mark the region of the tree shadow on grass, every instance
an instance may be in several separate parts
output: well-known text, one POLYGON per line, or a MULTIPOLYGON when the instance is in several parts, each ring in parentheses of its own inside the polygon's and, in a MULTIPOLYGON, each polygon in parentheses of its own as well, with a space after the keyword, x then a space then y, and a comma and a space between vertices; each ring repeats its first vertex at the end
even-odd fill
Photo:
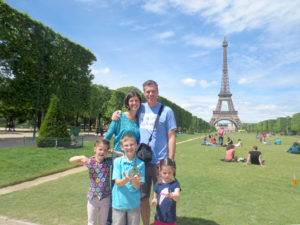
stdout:
POLYGON ((180 225, 219 225, 219 224, 211 220, 202 219, 202 218, 185 217, 177 217, 177 224, 180 225))

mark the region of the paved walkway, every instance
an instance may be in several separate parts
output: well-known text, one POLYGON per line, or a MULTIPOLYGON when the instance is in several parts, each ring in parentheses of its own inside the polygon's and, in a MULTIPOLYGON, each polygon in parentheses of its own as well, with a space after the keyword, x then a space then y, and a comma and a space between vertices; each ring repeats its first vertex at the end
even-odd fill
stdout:
POLYGON ((22 221, 18 220, 9 218, 8 217, 0 216, 0 225, 38 225, 40 224, 36 224, 29 222, 22 221))
MULTIPOLYGON (((21 146, 25 145, 24 144, 24 138, 32 138, 33 136, 33 129, 21 128, 16 128, 16 131, 5 131, 5 129, 4 128, 0 128, 0 149, 5 148, 21 146)), ((84 137, 83 141, 94 141, 98 138, 100 137, 95 134, 95 132, 80 132, 79 135, 84 137)), ((38 133, 35 135, 38 136, 38 133)))

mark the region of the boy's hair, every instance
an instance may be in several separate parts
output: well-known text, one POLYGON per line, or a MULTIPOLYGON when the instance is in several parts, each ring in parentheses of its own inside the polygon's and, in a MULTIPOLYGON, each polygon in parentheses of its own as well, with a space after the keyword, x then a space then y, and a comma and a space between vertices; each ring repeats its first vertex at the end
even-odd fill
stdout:
POLYGON ((152 80, 148 80, 144 82, 143 85, 143 89, 145 92, 145 87, 150 85, 154 85, 156 88, 158 92, 158 84, 154 81, 152 80))
POLYGON ((174 172, 174 178, 177 182, 176 175, 176 165, 175 161, 174 161, 169 158, 165 158, 161 160, 160 161, 159 168, 161 171, 162 167, 167 166, 171 166, 173 168, 174 172))
POLYGON ((259 148, 257 146, 253 146, 253 149, 257 150, 259 148))
POLYGON ((102 138, 97 140, 96 141, 94 145, 94 147, 96 147, 100 145, 101 144, 105 145, 109 148, 108 149, 110 148, 110 144, 109 140, 105 139, 106 138, 102 138))
POLYGON ((129 104, 129 99, 135 96, 137 96, 141 104, 141 101, 142 103, 141 96, 137 93, 139 92, 134 91, 130 91, 125 97, 123 102, 125 107, 126 107, 127 111, 128 110, 130 109, 129 104))
POLYGON ((125 134, 121 139, 121 144, 122 146, 124 142, 129 140, 132 139, 136 142, 136 141, 135 137, 131 134, 125 134))

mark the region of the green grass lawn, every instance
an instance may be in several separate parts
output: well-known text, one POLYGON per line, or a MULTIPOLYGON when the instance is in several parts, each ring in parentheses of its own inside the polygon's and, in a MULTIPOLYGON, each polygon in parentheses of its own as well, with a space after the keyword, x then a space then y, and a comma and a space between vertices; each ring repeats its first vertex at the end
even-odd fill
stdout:
MULTIPOLYGON (((74 167, 75 165, 69 163, 68 160, 71 157, 75 155, 82 155, 91 156, 94 154, 93 149, 94 142, 85 142, 83 148, 64 150, 60 150, 56 148, 39 148, 28 146, 24 146, 12 148, 8 148, 0 149, 0 187, 4 187, 10 185, 33 179, 42 176, 65 170, 74 167)), ((192 138, 199 137, 199 135, 182 134, 177 136, 177 142, 185 140, 192 138)))
MULTIPOLYGON (((294 172, 300 180, 300 155, 296 155, 285 152, 294 141, 300 140, 300 136, 286 137, 280 137, 284 143, 280 146, 260 144, 253 134, 229 134, 236 144, 239 137, 244 143, 243 148, 236 148, 236 155, 246 158, 248 152, 254 144, 258 145, 258 149, 266 161, 266 167, 251 165, 245 166, 243 162, 233 163, 223 162, 219 160, 225 156, 225 148, 202 146, 202 138, 189 142, 183 143, 177 146, 176 156, 177 170, 177 178, 182 187, 181 198, 177 205, 178 225, 223 225, 233 224, 242 225, 255 224, 259 225, 270 224, 300 224, 299 212, 300 194, 300 184, 292 185, 292 179, 294 172)), ((0 215, 34 222, 46 225, 58 224, 63 225, 79 225, 86 224, 87 217, 85 195, 88 189, 88 174, 83 172, 62 178, 58 180, 45 183, 32 188, 0 196, 0 215)), ((275 137, 271 137, 266 140, 271 143, 275 142, 275 137)), ((153 221, 155 209, 151 209, 151 221, 153 221)), ((200 135, 185 136, 192 138, 200 135)), ((177 141, 181 138, 179 134, 177 141)), ((67 158, 70 156, 62 156, 67 158)))

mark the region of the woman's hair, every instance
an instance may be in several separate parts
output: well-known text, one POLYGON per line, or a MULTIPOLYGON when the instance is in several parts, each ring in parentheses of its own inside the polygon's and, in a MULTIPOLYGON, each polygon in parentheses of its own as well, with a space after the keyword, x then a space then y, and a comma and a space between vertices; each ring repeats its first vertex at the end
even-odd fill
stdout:
POLYGON ((125 107, 126 107, 127 111, 128 110, 130 109, 129 104, 130 97, 131 98, 137 96, 141 104, 141 101, 142 103, 141 96, 137 93, 139 92, 134 91, 130 91, 125 97, 123 102, 125 107))
POLYGON ((233 145, 228 145, 226 148, 226 150, 233 149, 236 147, 233 145))
POLYGON ((161 160, 160 161, 159 168, 161 171, 162 167, 166 166, 170 166, 172 167, 174 171, 173 175, 175 180, 177 181, 176 176, 176 166, 175 161, 174 161, 169 158, 165 158, 161 160))
POLYGON ((94 147, 96 147, 100 145, 101 144, 106 145, 108 150, 110 148, 110 144, 109 140, 105 139, 106 138, 102 138, 97 140, 96 141, 94 145, 94 147))

